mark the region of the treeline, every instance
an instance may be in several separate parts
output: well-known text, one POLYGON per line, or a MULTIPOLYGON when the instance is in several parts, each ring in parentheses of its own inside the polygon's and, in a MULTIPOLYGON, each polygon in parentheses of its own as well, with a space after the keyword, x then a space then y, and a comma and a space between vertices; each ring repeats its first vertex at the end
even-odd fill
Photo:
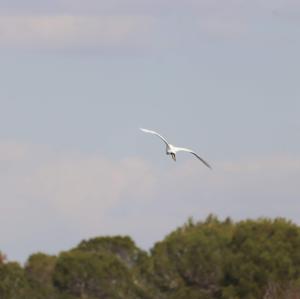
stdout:
POLYGON ((263 219, 234 222, 230 218, 222 221, 211 215, 205 221, 195 222, 190 219, 187 223, 170 234, 162 241, 155 244, 149 253, 139 249, 129 237, 100 237, 81 242, 76 248, 61 253, 57 256, 52 256, 41 253, 31 255, 23 268, 16 262, 7 262, 2 254, 0 261, 0 299, 216 299, 295 299, 300 298, 300 227, 284 219, 263 219))

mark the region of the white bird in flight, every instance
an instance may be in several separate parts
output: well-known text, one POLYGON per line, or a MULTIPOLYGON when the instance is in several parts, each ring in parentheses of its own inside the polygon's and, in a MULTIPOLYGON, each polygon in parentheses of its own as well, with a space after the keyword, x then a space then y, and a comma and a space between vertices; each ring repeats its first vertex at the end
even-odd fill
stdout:
POLYGON ((154 131, 146 129, 140 128, 140 130, 146 133, 149 133, 157 136, 161 139, 163 140, 163 141, 166 145, 166 154, 171 156, 175 162, 176 160, 176 153, 181 151, 188 152, 192 154, 198 158, 201 161, 209 168, 211 168, 211 166, 203 159, 199 156, 193 151, 189 149, 186 148, 176 147, 167 142, 167 140, 162 136, 158 133, 154 131))

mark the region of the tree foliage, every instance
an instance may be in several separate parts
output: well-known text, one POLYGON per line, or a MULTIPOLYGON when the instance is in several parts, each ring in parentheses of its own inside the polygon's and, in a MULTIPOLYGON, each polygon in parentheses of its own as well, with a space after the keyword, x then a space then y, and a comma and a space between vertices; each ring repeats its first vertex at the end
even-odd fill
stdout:
POLYGON ((15 262, 8 262, 4 257, 0 261, 0 298, 13 299, 151 299, 300 299, 300 227, 282 218, 250 220, 235 222, 228 218, 223 221, 210 214, 205 221, 196 222, 191 219, 185 224, 166 236, 164 240, 157 242, 149 253, 139 249, 129 237, 100 237, 82 241, 78 246, 57 256, 51 256, 41 253, 31 255, 23 268, 15 262))

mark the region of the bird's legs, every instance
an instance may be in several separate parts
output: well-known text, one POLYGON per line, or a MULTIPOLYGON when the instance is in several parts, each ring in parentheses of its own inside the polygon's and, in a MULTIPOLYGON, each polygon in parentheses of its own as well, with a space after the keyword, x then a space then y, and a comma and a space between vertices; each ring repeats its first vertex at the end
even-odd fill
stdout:
POLYGON ((172 158, 175 162, 176 160, 176 155, 173 153, 171 153, 172 158))

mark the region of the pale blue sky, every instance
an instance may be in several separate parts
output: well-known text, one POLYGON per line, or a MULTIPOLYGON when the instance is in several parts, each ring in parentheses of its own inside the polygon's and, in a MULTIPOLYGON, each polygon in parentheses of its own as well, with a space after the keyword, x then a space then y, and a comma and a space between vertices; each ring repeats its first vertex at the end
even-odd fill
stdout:
POLYGON ((55 253, 73 246, 83 238, 109 234, 131 234, 139 246, 147 248, 191 216, 199 220, 211 212, 223 217, 232 215, 235 219, 264 216, 285 216, 297 222, 299 213, 300 182, 300 73, 300 5, 294 1, 225 1, 189 0, 183 5, 181 1, 84 1, 57 0, 53 1, 16 1, 2 1, 0 20, 0 163, 2 216, 0 222, 0 248, 9 258, 24 261, 30 253, 40 250, 55 253), (158 130, 173 143, 191 147, 212 164, 215 169, 211 173, 189 155, 180 155, 176 164, 164 155, 164 149, 159 140, 138 131, 139 126, 158 130))

